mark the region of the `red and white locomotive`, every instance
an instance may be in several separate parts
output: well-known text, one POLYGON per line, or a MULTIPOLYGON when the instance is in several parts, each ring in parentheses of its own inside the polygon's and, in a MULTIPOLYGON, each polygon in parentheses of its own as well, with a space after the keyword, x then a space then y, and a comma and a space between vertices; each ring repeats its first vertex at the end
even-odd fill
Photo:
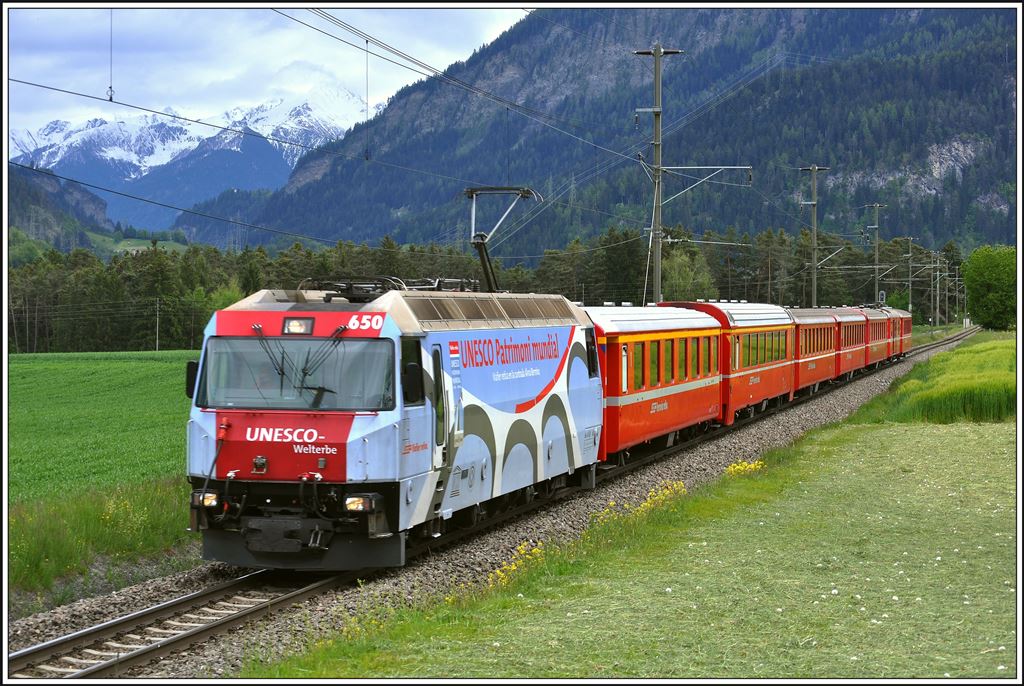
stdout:
POLYGON ((579 307, 557 295, 395 290, 353 303, 350 290, 263 290, 216 314, 207 325, 201 361, 190 363, 186 389, 193 399, 188 430, 188 475, 191 482, 191 529, 203 535, 203 557, 244 566, 323 570, 403 565, 408 538, 437 536, 449 526, 476 522, 480 517, 570 484, 593 488, 600 463, 619 463, 644 446, 668 447, 694 433, 734 421, 904 355, 910 348, 911 314, 891 308, 792 308, 732 301, 665 302, 659 307, 579 307))

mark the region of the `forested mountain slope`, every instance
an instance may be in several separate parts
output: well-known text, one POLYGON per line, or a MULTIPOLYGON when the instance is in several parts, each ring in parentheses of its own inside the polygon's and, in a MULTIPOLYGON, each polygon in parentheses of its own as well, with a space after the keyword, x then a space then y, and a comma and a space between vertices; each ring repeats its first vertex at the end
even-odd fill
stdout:
MULTIPOLYGON (((872 222, 862 206, 876 201, 888 205, 880 217, 882 238, 911 234, 932 248, 954 239, 966 250, 985 242, 1016 242, 1016 26, 1012 9, 933 9, 542 9, 534 12, 463 63, 399 91, 376 117, 353 128, 345 138, 304 156, 284 188, 250 205, 243 221, 334 240, 377 241, 387 233, 400 242, 453 242, 469 238, 469 204, 461 191, 475 185, 524 185, 538 190, 546 200, 526 213, 517 208, 495 238, 495 255, 533 254, 599 233, 611 224, 637 229, 650 222, 651 185, 635 154, 650 161, 651 115, 633 110, 652 106, 652 57, 632 54, 656 43, 686 52, 664 58, 664 165, 752 165, 754 174, 724 172, 666 205, 663 221, 700 234, 707 230, 757 233, 770 228, 796 232, 810 221, 799 201, 810 199, 810 177, 798 167, 814 164, 831 168, 819 176, 819 228, 843 234, 872 222), (452 79, 487 92, 487 97, 452 84, 452 79)), ((176 226, 192 230, 197 238, 222 245, 232 226, 183 216, 176 226)), ((665 198, 700 180, 699 173, 685 172, 666 181, 665 198)), ((506 207, 493 200, 478 219, 489 228, 506 207)), ((250 231, 249 240, 274 242, 274 234, 250 231)))

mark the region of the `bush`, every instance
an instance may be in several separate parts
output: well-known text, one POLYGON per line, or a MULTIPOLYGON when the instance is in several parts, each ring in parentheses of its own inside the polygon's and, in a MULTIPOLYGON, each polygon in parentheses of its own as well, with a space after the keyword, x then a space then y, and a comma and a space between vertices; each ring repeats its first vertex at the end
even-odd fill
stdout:
POLYGON ((982 246, 974 251, 964 265, 964 282, 966 287, 969 312, 974 322, 986 328, 1000 330, 1006 330, 1015 324, 1016 312, 1016 248, 1007 246, 982 246))

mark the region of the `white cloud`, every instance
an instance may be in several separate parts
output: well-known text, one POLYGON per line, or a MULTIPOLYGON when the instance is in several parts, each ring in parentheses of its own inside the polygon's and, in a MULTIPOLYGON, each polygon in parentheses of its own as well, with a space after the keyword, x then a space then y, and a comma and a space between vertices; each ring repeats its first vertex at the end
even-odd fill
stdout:
MULTIPOLYGON (((130 116, 134 113, 102 102, 112 84, 115 99, 156 110, 169 106, 190 116, 211 116, 238 106, 250 106, 277 96, 308 91, 323 83, 348 90, 362 98, 366 97, 367 63, 363 40, 301 8, 284 5, 281 11, 360 47, 352 47, 283 16, 269 7, 262 9, 144 7, 113 10, 113 48, 111 61, 111 10, 94 8, 8 7, 6 27, 8 56, 5 66, 7 77, 92 95, 98 101, 10 82, 8 127, 35 130, 54 119, 112 118, 130 116)), ((328 8, 333 16, 439 69, 468 56, 527 15, 519 9, 328 8)), ((370 103, 381 103, 401 87, 423 76, 372 56, 368 62, 370 103)))

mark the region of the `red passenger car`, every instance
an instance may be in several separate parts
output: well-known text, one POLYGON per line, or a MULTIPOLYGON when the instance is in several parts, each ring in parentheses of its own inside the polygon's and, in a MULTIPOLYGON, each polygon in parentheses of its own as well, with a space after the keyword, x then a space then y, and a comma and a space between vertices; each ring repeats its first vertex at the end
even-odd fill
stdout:
POLYGON ((911 347, 912 316, 910 312, 894 308, 885 308, 890 317, 890 322, 891 328, 890 333, 892 340, 892 357, 897 358, 904 357, 911 347))
POLYGON ((595 324, 604 377, 605 399, 604 424, 599 452, 599 461, 650 439, 668 434, 668 446, 676 439, 674 432, 717 419, 720 413, 718 359, 719 323, 712 317, 697 311, 681 309, 669 311, 659 308, 625 307, 593 307, 584 309, 595 324))
POLYGON ((794 308, 788 310, 796 325, 795 342, 795 391, 809 388, 812 393, 817 391, 821 383, 827 383, 836 377, 836 349, 838 338, 838 317, 834 314, 834 310, 818 308, 812 309, 800 309, 794 308))
POLYGON ((867 318, 863 311, 853 308, 836 308, 831 311, 838 320, 839 330, 837 345, 835 379, 846 375, 849 379, 854 372, 863 368, 866 360, 865 346, 867 322, 867 318))
POLYGON ((864 366, 877 366, 889 357, 889 317, 884 311, 872 308, 861 308, 867 319, 866 361, 864 366))
POLYGON ((791 400, 794 392, 793 368, 794 324, 787 310, 776 305, 764 304, 695 301, 697 302, 667 302, 659 304, 665 307, 684 307, 707 313, 716 319, 722 328, 722 350, 730 353, 720 355, 721 372, 723 377, 721 423, 728 425, 733 424, 739 413, 746 409, 753 411, 766 408, 769 401, 778 398, 791 400))

